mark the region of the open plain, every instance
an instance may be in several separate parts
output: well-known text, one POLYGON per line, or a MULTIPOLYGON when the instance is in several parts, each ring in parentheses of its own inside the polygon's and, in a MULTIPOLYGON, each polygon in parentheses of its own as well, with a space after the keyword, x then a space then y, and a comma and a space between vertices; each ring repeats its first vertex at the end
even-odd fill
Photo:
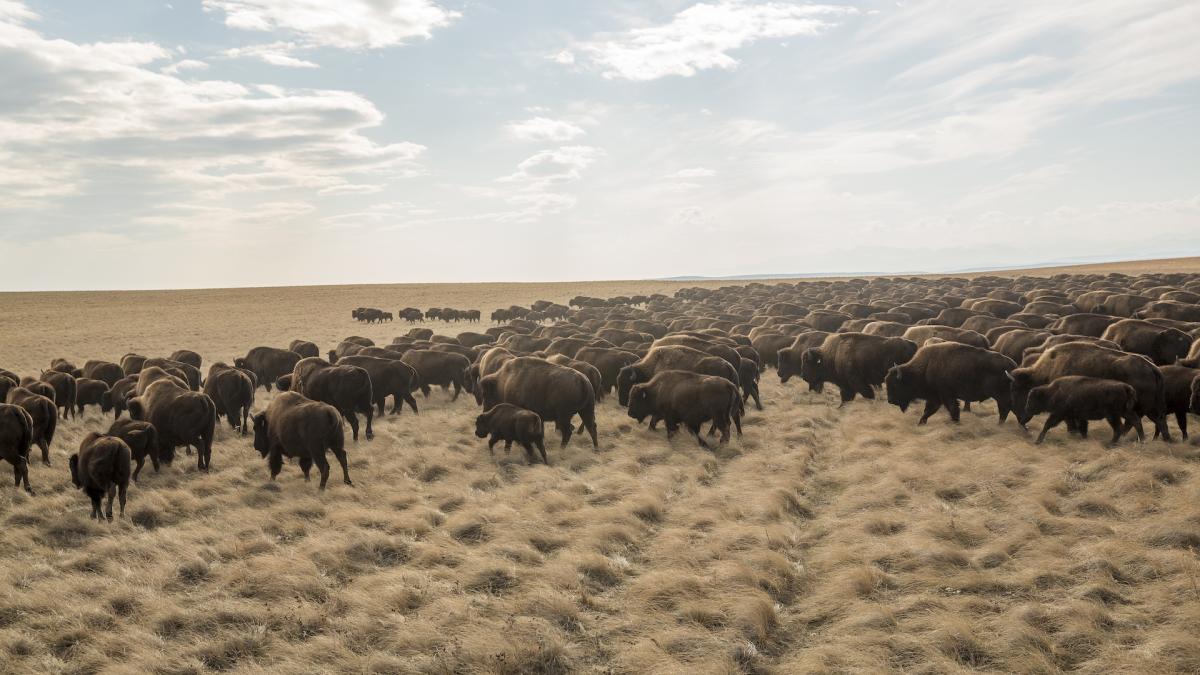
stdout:
MULTIPOLYGON (((710 454, 684 433, 671 440, 634 423, 611 396, 598 406, 599 451, 578 435, 564 451, 549 442, 550 465, 527 465, 521 451, 493 456, 473 433, 478 408, 469 395, 454 402, 438 388, 412 412, 376 420, 374 441, 347 442, 354 488, 334 480, 322 494, 289 463, 275 483, 249 440, 220 422, 210 473, 200 473, 186 455, 131 487, 126 517, 111 524, 89 521, 87 499, 71 485, 66 463, 87 431, 104 430, 112 419, 95 409, 60 424, 48 467, 32 465, 33 497, 12 488, 6 463, 0 495, 0 672, 674 673, 915 672, 1200 672, 1200 447, 1192 443, 1081 441, 1060 429, 1039 447, 1011 421, 997 426, 994 404, 982 404, 953 426, 942 412, 923 427, 882 400, 837 406, 836 393, 812 394, 800 379, 784 384, 768 369, 761 384, 764 411, 747 410, 744 435, 710 454)), ((385 343, 410 329, 403 321, 365 326, 349 318, 352 307, 471 307, 484 311, 480 326, 423 324, 445 334, 485 328, 491 309, 543 299, 560 302, 580 293, 601 297, 743 282, 644 282, 410 285, 179 291, 0 294, 0 367, 34 375, 54 358, 119 360, 126 351, 160 356, 182 347, 228 363, 254 346, 310 339, 326 350, 354 333, 385 343)), ((1090 266, 1083 271, 1198 271, 1200 262, 1186 260, 1090 266)), ((255 410, 264 409, 272 395, 259 390, 255 410)))

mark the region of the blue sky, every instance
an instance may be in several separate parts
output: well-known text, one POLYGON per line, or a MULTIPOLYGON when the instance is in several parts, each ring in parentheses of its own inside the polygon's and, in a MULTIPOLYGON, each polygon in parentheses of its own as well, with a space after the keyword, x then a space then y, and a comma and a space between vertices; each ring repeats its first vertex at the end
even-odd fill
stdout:
POLYGON ((195 287, 324 283, 589 279, 775 273, 934 271, 1094 258, 1110 259, 1200 254, 1200 40, 1200 3, 1173 0, 1000 2, 927 0, 814 4, 782 1, 176 0, 169 2, 0 0, 0 254, 8 262, 0 290, 195 287))

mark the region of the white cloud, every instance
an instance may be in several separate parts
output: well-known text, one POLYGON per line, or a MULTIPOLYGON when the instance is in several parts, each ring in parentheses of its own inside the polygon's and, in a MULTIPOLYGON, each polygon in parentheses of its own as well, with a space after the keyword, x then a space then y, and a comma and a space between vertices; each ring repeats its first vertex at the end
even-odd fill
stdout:
POLYGON ((176 75, 186 70, 204 70, 208 68, 209 64, 203 61, 194 59, 184 59, 166 66, 162 70, 163 73, 169 75, 176 75))
POLYGON ((346 49, 383 48, 401 44, 410 39, 431 37, 433 30, 447 25, 460 16, 458 12, 447 10, 428 0, 203 0, 204 8, 224 12, 226 26, 244 30, 291 33, 299 37, 305 44, 346 49))
POLYGON ((716 175, 716 171, 703 167, 692 167, 694 168, 682 169, 674 172, 667 175, 666 178, 675 179, 692 179, 712 177, 716 175))
POLYGON ((521 182, 530 184, 543 185, 576 180, 582 175, 582 171, 592 164, 603 155, 603 151, 589 146, 564 146, 555 149, 543 150, 521 162, 515 173, 501 179, 505 182, 521 182))
POLYGON ((754 3, 743 0, 721 0, 696 4, 676 14, 669 24, 633 29, 625 33, 580 44, 571 51, 561 52, 551 58, 560 63, 571 64, 580 56, 586 57, 597 66, 605 77, 646 81, 674 75, 688 77, 700 71, 716 68, 728 70, 737 66, 738 61, 729 53, 761 39, 816 35, 837 25, 839 20, 859 11, 850 7, 823 5, 805 5, 780 2, 754 3))
POLYGON ((578 126, 569 122, 539 116, 525 121, 510 123, 507 127, 511 135, 523 141, 562 143, 573 140, 586 134, 585 130, 578 126))
POLYGON ((276 42, 268 44, 254 45, 244 47, 227 49, 222 54, 229 58, 237 58, 244 57, 257 59, 272 65, 296 68, 319 68, 318 64, 292 56, 291 52, 299 48, 295 43, 285 42, 276 42))
MULTIPOLYGON (((61 208, 63 195, 88 196, 96 183, 136 185, 140 200, 129 208, 142 212, 142 223, 169 223, 145 212, 171 205, 177 210, 193 203, 218 208, 206 213, 214 227, 239 209, 222 210, 219 201, 233 195, 301 188, 345 193, 364 191, 363 177, 373 182, 422 173, 416 162, 425 148, 413 143, 376 143, 362 132, 380 124, 384 115, 367 99, 347 91, 248 86, 230 81, 185 79, 152 67, 170 52, 153 43, 109 43, 79 44, 61 39, 48 39, 24 25, 0 20, 0 62, 21 63, 21 68, 0 69, 0 90, 8 92, 0 101, 0 159, 8 158, 0 175, 0 209, 61 208)), ((173 64, 189 71, 197 67, 185 62, 173 64)), ((264 207, 263 213, 281 213, 264 207)))

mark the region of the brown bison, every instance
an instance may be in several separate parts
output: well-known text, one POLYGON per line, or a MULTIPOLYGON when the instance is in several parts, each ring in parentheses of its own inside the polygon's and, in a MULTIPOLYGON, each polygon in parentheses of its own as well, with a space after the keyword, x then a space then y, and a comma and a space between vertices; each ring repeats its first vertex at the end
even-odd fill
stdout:
POLYGON ((132 478, 136 482, 147 457, 151 460, 154 471, 158 474, 160 467, 157 433, 153 425, 147 422, 128 419, 114 421, 107 431, 107 435, 121 438, 130 449, 132 458, 135 463, 132 478))
POLYGON ((1155 364, 1160 366, 1173 364, 1178 360, 1186 357, 1192 343, 1192 337, 1181 330, 1162 326, 1139 319, 1124 319, 1108 326, 1101 337, 1117 344, 1123 351, 1145 355, 1151 359, 1155 364))
POLYGON ((730 437, 731 422, 737 421, 740 436, 740 413, 743 405, 737 387, 725 378, 678 370, 659 371, 649 382, 634 385, 629 394, 629 416, 640 423, 648 417, 652 417, 651 424, 659 418, 665 422, 668 438, 673 437, 681 424, 695 437, 702 448, 710 448, 700 432, 703 424, 710 421, 721 434, 720 444, 727 443, 730 437))
POLYGON ((65 419, 74 417, 77 389, 77 379, 69 373, 51 370, 42 372, 40 380, 51 386, 56 394, 52 399, 58 408, 62 410, 61 417, 65 419))
POLYGON ((943 406, 948 410, 952 422, 959 422, 960 414, 959 401, 974 402, 995 399, 999 412, 999 421, 1004 423, 1011 409, 1011 379, 1009 373, 1018 366, 1012 359, 992 351, 954 342, 941 342, 922 346, 908 362, 890 368, 885 378, 887 401, 905 412, 913 400, 925 400, 925 409, 918 423, 922 425, 943 406))
POLYGON ((1152 419, 1156 428, 1156 437, 1161 435, 1166 442, 1171 440, 1166 424, 1165 386, 1162 372, 1145 357, 1105 348, 1082 342, 1073 342, 1052 347, 1043 352, 1031 366, 1018 368, 1012 372, 1013 404, 1020 423, 1025 426, 1032 416, 1025 410, 1025 401, 1030 390, 1064 376, 1079 375, 1122 381, 1133 387, 1137 394, 1135 413, 1152 419))
POLYGON ((401 361, 414 369, 418 376, 418 385, 424 397, 429 397, 432 385, 438 385, 444 390, 451 386, 455 389, 451 400, 456 401, 465 384, 468 369, 471 364, 467 358, 459 354, 421 349, 405 352, 401 361))
POLYGON ((194 351, 185 349, 177 350, 167 357, 169 360, 186 364, 191 366, 198 371, 202 368, 202 358, 200 354, 194 351))
POLYGON ((1035 442, 1041 444, 1050 429, 1066 420, 1069 430, 1077 431, 1086 439, 1089 420, 1107 420, 1113 431, 1111 443, 1118 442, 1123 432, 1123 424, 1136 430, 1139 440, 1145 438, 1140 418, 1136 412, 1137 394, 1131 385, 1115 380, 1083 376, 1064 376, 1056 379, 1048 384, 1035 387, 1029 391, 1025 405, 1026 413, 1030 416, 1046 412, 1049 416, 1035 442))
POLYGON ((807 382, 812 391, 821 392, 825 382, 831 382, 839 387, 842 405, 861 394, 866 399, 875 399, 874 387, 881 385, 889 369, 910 359, 917 352, 917 345, 910 340, 902 338, 889 338, 858 333, 837 333, 827 337, 820 347, 810 348, 803 353, 801 360, 800 377, 807 382))
POLYGON ((133 353, 128 353, 121 358, 120 365, 126 376, 138 374, 141 370, 144 363, 147 359, 145 356, 133 353))
POLYGON ((126 374, 119 364, 98 360, 90 360, 85 363, 81 374, 83 378, 93 379, 103 381, 111 388, 116 382, 126 377, 126 374))
POLYGON ((30 485, 28 474, 28 459, 33 440, 33 422, 28 413, 19 406, 8 404, 0 404, 0 457, 14 466, 15 486, 23 485, 26 492, 32 495, 34 492, 30 485))
POLYGON ((15 387, 8 391, 4 400, 8 403, 19 406, 29 414, 33 424, 33 444, 37 445, 41 451, 43 464, 47 466, 51 464, 49 454, 49 449, 55 435, 58 419, 58 412, 53 400, 32 391, 24 387, 15 387))
POLYGON ((204 393, 214 402, 218 416, 224 415, 232 428, 244 435, 248 434, 248 420, 255 398, 256 381, 251 372, 229 366, 222 362, 216 362, 210 368, 203 389, 204 393))
POLYGON ((1179 365, 1167 365, 1160 368, 1163 374, 1164 382, 1166 409, 1166 414, 1174 414, 1183 439, 1188 441, 1187 418, 1191 405, 1192 385, 1200 375, 1200 369, 1179 365))
POLYGON ((135 374, 121 379, 117 382, 106 392, 101 396, 101 410, 105 413, 114 410, 114 419, 118 419, 127 407, 127 399, 131 393, 136 392, 137 384, 140 378, 140 374, 135 374))
POLYGON ((176 371, 181 371, 188 388, 192 391, 199 391, 202 384, 202 378, 200 369, 187 363, 164 358, 152 358, 144 361, 142 368, 143 371, 148 368, 155 367, 161 368, 170 372, 176 371))
POLYGON ((197 448, 197 465, 199 470, 207 471, 211 470, 211 454, 217 416, 215 404, 207 395, 189 390, 170 375, 154 381, 148 386, 140 391, 138 395, 128 400, 128 407, 131 417, 136 420, 150 422, 157 431, 159 460, 169 465, 173 462, 175 447, 188 446, 197 448))
POLYGON ((599 371, 601 378, 601 387, 606 395, 612 391, 617 385, 617 380, 621 369, 639 361, 640 357, 635 353, 614 348, 588 346, 577 351, 574 358, 592 365, 599 371))
POLYGON ((362 367, 333 365, 321 359, 309 357, 299 361, 291 375, 280 377, 276 384, 281 391, 293 391, 314 400, 332 405, 344 417, 351 427, 353 440, 357 442, 359 427, 357 413, 363 413, 366 419, 365 436, 367 440, 373 439, 374 396, 370 375, 362 367))
POLYGON ((80 378, 76 380, 76 409, 79 416, 84 413, 85 406, 92 405, 102 408, 104 394, 108 392, 110 388, 108 384, 103 381, 85 378, 80 378))
POLYGON ((578 413, 595 446, 599 447, 595 415, 595 398, 591 383, 580 373, 572 369, 556 365, 535 357, 516 357, 504 363, 498 371, 481 378, 479 383, 485 411, 501 403, 509 403, 535 412, 545 420, 553 420, 562 437, 562 447, 567 446, 573 432, 572 419, 578 413))
POLYGON ((289 344, 288 350, 296 353, 303 357, 317 357, 321 354, 318 345, 310 341, 296 339, 289 344))
POLYGON ((280 376, 290 374, 299 360, 304 357, 294 351, 270 347, 260 346, 250 350, 245 357, 240 357, 234 360, 234 366, 253 372, 257 378, 259 385, 265 387, 269 393, 275 382, 280 376))
POLYGON ((113 519, 113 500, 119 495, 120 515, 123 519, 129 481, 131 476, 131 451, 124 441, 117 437, 105 435, 93 431, 84 438, 77 454, 70 455, 69 464, 73 484, 88 496, 92 505, 91 518, 101 519, 101 500, 106 493, 108 498, 104 515, 110 523, 113 519))
POLYGON ((494 447, 497 442, 504 441, 506 453, 511 449, 511 445, 515 442, 521 445, 525 451, 528 463, 533 464, 536 457, 532 449, 536 445, 544 464, 549 464, 544 442, 544 431, 542 418, 534 412, 506 403, 500 403, 476 417, 475 435, 480 438, 489 438, 488 445, 489 453, 494 455, 494 447))
POLYGON ((380 417, 385 415, 386 400, 389 395, 393 397, 392 414, 399 414, 404 403, 408 404, 414 414, 418 413, 417 403, 411 393, 419 384, 419 376, 416 370, 398 359, 387 359, 360 355, 347 357, 339 361, 339 365, 355 366, 364 369, 370 376, 374 400, 380 417))
POLYGON ((347 455, 344 449, 344 433, 341 416, 336 408, 326 403, 311 400, 296 392, 284 392, 275 397, 266 410, 254 416, 254 447, 267 460, 272 482, 281 470, 284 457, 296 458, 307 482, 311 466, 316 464, 321 476, 319 489, 324 491, 329 475, 329 464, 326 458, 326 451, 331 450, 343 470, 343 483, 353 485, 348 473, 347 455))
MULTIPOLYGON (((737 370, 724 359, 690 347, 679 345, 665 345, 654 347, 639 361, 624 368, 619 372, 617 383, 618 400, 621 405, 628 405, 629 392, 634 385, 648 382, 659 372, 667 370, 686 370, 700 374, 724 377, 737 387, 741 385, 737 370)), ((737 361, 740 367, 740 354, 737 361)))
POLYGON ((603 387, 601 374, 597 368, 589 363, 571 358, 561 354, 557 354, 548 357, 547 360, 552 363, 574 369, 587 377, 593 388, 596 400, 598 402, 602 401, 605 393, 603 387))

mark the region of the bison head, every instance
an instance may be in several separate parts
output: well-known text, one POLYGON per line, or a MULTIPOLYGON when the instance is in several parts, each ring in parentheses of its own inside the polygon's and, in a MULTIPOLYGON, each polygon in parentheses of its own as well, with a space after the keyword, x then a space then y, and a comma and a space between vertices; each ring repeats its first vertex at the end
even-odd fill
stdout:
POLYGON ((234 366, 241 369, 245 369, 249 367, 248 366, 245 358, 239 357, 234 359, 234 366))
POLYGON ((480 392, 481 403, 486 411, 501 402, 498 381, 495 374, 493 374, 480 379, 478 388, 480 392))
POLYGON ((1018 422, 1024 428, 1033 415, 1027 412, 1026 403, 1031 390, 1035 384, 1032 369, 1020 368, 1008 373, 1011 380, 1012 407, 1018 422))
MULTIPOLYGON (((1048 411, 1050 403, 1051 394, 1049 385, 1043 385, 1030 389, 1025 397, 1023 411, 1024 423, 1026 423, 1034 416, 1048 411)), ((1018 419, 1022 419, 1020 415, 1018 419)))
POLYGON ((253 446, 255 450, 259 451, 261 456, 266 457, 269 451, 268 430, 268 425, 265 413, 258 413, 252 417, 254 435, 253 446))
POLYGON ((899 407, 902 413, 907 412, 908 407, 916 397, 913 391, 912 373, 906 374, 902 366, 894 366, 888 371, 884 381, 886 389, 888 403, 899 407))
POLYGON ((821 393, 826 379, 825 374, 825 357, 819 348, 809 348, 801 354, 800 375, 809 385, 810 391, 821 393))
POLYGON ((276 379, 275 385, 279 391, 283 392, 290 391, 292 384, 293 376, 289 374, 290 375, 283 375, 276 379))
POLYGON ((102 392, 100 401, 101 411, 106 413, 112 410, 113 406, 113 397, 111 389, 102 392))
POLYGON ((132 419, 139 421, 147 421, 145 407, 140 397, 133 396, 126 399, 126 406, 132 419))
POLYGON ((640 424, 644 421, 646 417, 652 415, 654 405, 653 396, 647 384, 637 384, 632 387, 628 394, 628 415, 640 424))
POLYGON ((632 387, 644 381, 640 370, 633 365, 622 368, 618 373, 617 384, 618 398, 620 405, 625 406, 629 404, 629 398, 632 387))
POLYGON ((73 485, 75 485, 77 489, 82 489, 83 485, 78 468, 79 462, 79 458, 78 454, 72 454, 68 462, 73 485))
POLYGON ((476 418, 475 435, 479 438, 487 438, 490 434, 490 415, 485 413, 477 416, 476 418))

